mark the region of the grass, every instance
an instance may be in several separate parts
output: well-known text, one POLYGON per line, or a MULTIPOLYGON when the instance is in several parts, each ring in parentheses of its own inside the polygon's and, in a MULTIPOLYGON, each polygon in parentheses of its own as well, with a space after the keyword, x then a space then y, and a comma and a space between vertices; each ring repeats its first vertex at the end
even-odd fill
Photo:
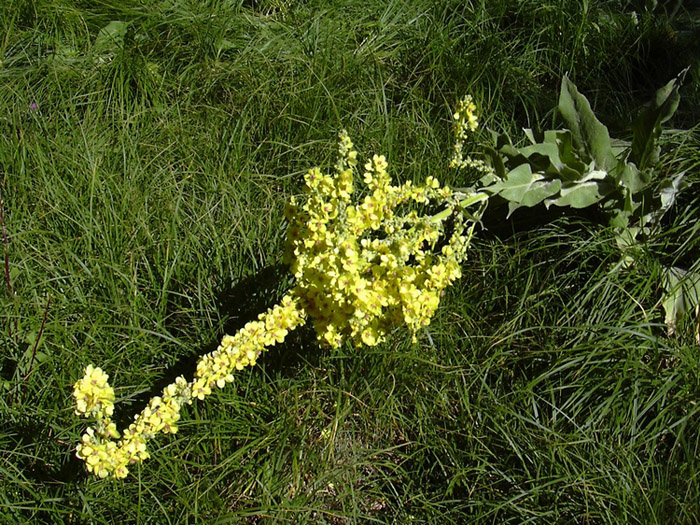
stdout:
MULTIPOLYGON (((680 37, 693 28, 682 10, 670 24, 664 15, 639 12, 636 26, 625 2, 569 1, 427 2, 210 1, 160 0, 146 5, 137 1, 13 0, 0 7, 0 163, 8 271, 0 304, 2 334, 0 418, 0 523, 40 523, 695 523, 700 517, 697 344, 691 321, 668 338, 660 306, 661 262, 690 268, 698 260, 697 196, 686 192, 660 234, 643 247, 635 271, 620 271, 613 233, 585 219, 517 214, 509 221, 493 214, 478 237, 461 281, 446 293, 437 316, 416 345, 402 329, 380 348, 319 349, 309 328, 302 330, 206 402, 186 408, 178 435, 153 441, 153 456, 124 481, 99 481, 87 475, 73 451, 85 425, 72 414, 71 388, 89 362, 104 367, 117 391, 119 420, 126 423, 172 376, 191 372, 194 360, 278 299, 291 281, 281 266, 285 228, 281 212, 288 198, 301 190, 302 175, 309 167, 331 165, 337 131, 346 127, 362 153, 387 153, 394 178, 419 180, 430 174, 454 184, 465 182, 448 170, 450 106, 466 91, 476 96, 484 126, 516 133, 520 127, 551 127, 560 79, 567 71, 616 136, 624 136, 631 111, 695 58, 680 37)), ((664 165, 698 181, 698 82, 695 68, 689 74, 674 127, 691 131, 666 134, 664 165)))

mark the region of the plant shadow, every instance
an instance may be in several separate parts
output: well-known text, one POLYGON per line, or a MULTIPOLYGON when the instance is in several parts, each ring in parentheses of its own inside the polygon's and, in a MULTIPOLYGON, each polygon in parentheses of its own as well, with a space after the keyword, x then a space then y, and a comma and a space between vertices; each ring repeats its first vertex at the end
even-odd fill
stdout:
MULTIPOLYGON (((218 294, 216 300, 219 310, 228 320, 224 325, 224 333, 232 334, 279 302, 292 283, 287 266, 274 265, 264 268, 255 274, 236 283, 218 294)), ((311 327, 304 325, 291 332, 283 343, 275 345, 264 353, 264 373, 271 375, 294 375, 301 366, 317 363, 323 351, 317 342, 315 333, 311 327)), ((182 358, 164 372, 161 378, 147 390, 137 395, 127 404, 117 405, 113 419, 119 428, 125 428, 133 421, 133 417, 145 407, 151 398, 161 394, 162 390, 179 376, 184 376, 188 381, 193 377, 200 357, 215 350, 219 344, 219 338, 182 358)), ((40 457, 27 456, 27 460, 21 462, 23 476, 29 480, 45 483, 62 483, 80 481, 88 478, 83 461, 77 458, 72 446, 59 464, 42 461, 40 457)), ((45 436, 47 429, 46 423, 38 418, 30 417, 12 421, 8 418, 0 424, 0 433, 12 442, 9 447, 19 449, 49 438, 45 436)))
MULTIPOLYGON (((160 395, 164 388, 175 381, 177 377, 183 376, 189 381, 195 374, 198 362, 201 357, 217 349, 221 338, 225 334, 233 334, 244 327, 246 323, 254 320, 278 303, 291 286, 292 282, 287 266, 282 265, 272 265, 262 269, 255 274, 241 280, 218 294, 216 301, 219 312, 229 321, 225 321, 223 333, 215 340, 179 360, 165 371, 160 379, 147 390, 134 397, 132 402, 121 411, 117 408, 114 418, 118 428, 123 428, 131 423, 134 414, 139 413, 152 397, 160 395)), ((305 325, 291 332, 283 342, 266 350, 262 360, 267 374, 291 374, 302 365, 316 362, 322 354, 313 329, 305 325)))

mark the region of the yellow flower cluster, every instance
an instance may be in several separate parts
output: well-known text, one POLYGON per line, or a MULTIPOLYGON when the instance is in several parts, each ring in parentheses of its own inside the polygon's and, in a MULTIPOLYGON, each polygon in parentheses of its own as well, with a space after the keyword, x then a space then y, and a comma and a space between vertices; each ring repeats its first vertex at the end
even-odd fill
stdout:
POLYGON ((460 263, 465 256, 468 240, 457 194, 430 176, 421 186, 409 181, 400 186, 392 186, 385 157, 376 155, 364 165, 364 180, 368 191, 357 203, 353 202, 354 170, 357 164, 357 154, 348 135, 341 131, 338 163, 333 176, 322 173, 317 167, 305 175, 306 193, 302 203, 292 199, 286 214, 289 222, 287 259, 297 280, 298 296, 304 300, 304 308, 313 319, 319 340, 336 348, 347 337, 371 346, 382 342, 392 327, 405 323, 414 333, 428 324, 438 305, 442 290, 461 276, 460 263), (420 216, 414 211, 401 215, 397 214, 397 207, 412 202, 427 205, 434 201, 448 208, 434 217, 420 216))
POLYGON ((129 465, 148 459, 147 442, 160 432, 175 434, 178 430, 177 423, 180 418, 180 410, 186 404, 191 404, 194 398, 202 399, 211 393, 215 386, 222 387, 233 380, 232 371, 254 365, 259 354, 267 347, 283 341, 288 332, 304 322, 306 313, 299 307, 299 300, 292 291, 277 305, 260 316, 257 321, 249 322, 235 336, 225 336, 217 350, 200 358, 194 380, 189 383, 181 376, 164 389, 162 395, 152 398, 146 408, 134 418, 134 422, 120 435, 111 419, 113 412, 114 392, 108 383, 108 376, 100 369, 90 365, 86 368, 84 377, 74 385, 74 395, 76 402, 76 414, 96 418, 95 428, 88 428, 77 447, 77 456, 85 461, 88 470, 101 478, 109 476, 121 478, 127 477, 129 465))
POLYGON ((211 393, 213 387, 223 388, 225 384, 233 381, 232 371, 242 369, 247 366, 254 366, 260 353, 268 347, 282 342, 288 333, 305 322, 306 314, 300 306, 300 301, 295 295, 297 290, 293 290, 282 298, 279 304, 259 316, 258 320, 247 323, 239 332, 232 336, 226 335, 217 349, 213 352, 202 357, 198 362, 194 380, 192 384, 192 396, 201 400, 211 393))
POLYGON ((473 132, 478 128, 478 118, 475 112, 477 108, 472 99, 471 95, 465 95, 458 103, 453 117, 455 121, 455 127, 456 133, 459 138, 466 139, 468 131, 473 132))
POLYGON ((474 133, 477 129, 479 124, 476 112, 476 106, 473 101, 471 95, 467 95, 458 102, 456 110, 453 115, 454 123, 453 128, 455 139, 452 156, 450 162, 450 168, 470 168, 483 173, 493 173, 493 170, 480 159, 474 159, 469 156, 464 157, 464 143, 470 133, 474 133))
MULTIPOLYGON (((105 410, 97 413, 78 410, 76 412, 85 416, 96 415, 96 428, 88 428, 77 447, 77 456, 85 461, 89 471, 102 478, 109 476, 124 478, 128 473, 128 466, 149 457, 145 443, 159 432, 177 433, 176 423, 180 417, 180 410, 183 404, 191 402, 191 387, 183 377, 178 377, 175 382, 165 388, 162 394, 151 399, 147 407, 139 414, 135 416, 135 421, 120 435, 110 417, 114 411, 112 401, 104 404, 105 410)), ((95 370, 90 364, 85 370, 85 377, 75 384, 74 395, 85 390, 82 387, 95 370)), ((112 390, 106 382, 108 378, 102 373, 103 387, 112 390)))
MULTIPOLYGON (((429 176, 421 186, 408 182, 398 186, 392 186, 385 157, 376 155, 364 165, 363 178, 366 189, 358 199, 354 199, 357 154, 347 133, 341 132, 338 158, 333 175, 324 174, 320 169, 312 169, 305 175, 306 189, 303 199, 292 199, 286 213, 289 222, 287 259, 296 278, 296 285, 278 304, 247 324, 233 336, 225 336, 216 350, 200 358, 192 382, 180 377, 152 399, 129 427, 120 434, 112 420, 115 396, 106 373, 92 365, 86 366, 84 377, 74 384, 76 414, 96 420, 94 427, 88 428, 77 447, 77 456, 85 461, 89 471, 100 477, 125 478, 130 466, 148 458, 147 442, 160 432, 176 434, 181 408, 195 399, 201 400, 233 380, 233 372, 254 365, 265 348, 282 342, 288 333, 305 322, 307 314, 312 316, 320 342, 336 347, 346 338, 372 346, 383 341, 393 326, 406 324, 414 334, 429 323, 438 306, 443 289, 461 276, 460 267, 480 213, 470 215, 464 208, 480 202, 482 213, 488 195, 479 193, 464 194, 441 186, 435 178, 429 176), (443 210, 434 216, 420 216, 410 207, 438 204, 443 210), (402 206, 410 210, 402 214, 398 212, 402 206)), ((461 155, 461 145, 468 130, 474 131, 478 123, 471 98, 467 97, 460 104, 455 115, 459 157, 452 161, 453 166, 467 165, 461 155)))
POLYGON ((76 415, 94 416, 98 418, 105 416, 111 416, 113 412, 113 403, 115 398, 114 391, 108 384, 108 375, 103 372, 101 368, 90 365, 85 370, 84 377, 79 381, 75 383, 73 395, 76 401, 76 415))

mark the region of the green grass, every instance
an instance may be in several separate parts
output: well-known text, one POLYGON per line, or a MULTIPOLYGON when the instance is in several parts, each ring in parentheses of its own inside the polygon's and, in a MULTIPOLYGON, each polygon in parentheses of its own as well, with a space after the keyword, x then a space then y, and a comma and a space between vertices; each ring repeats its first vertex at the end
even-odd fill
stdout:
MULTIPOLYGON (((551 127, 561 77, 568 72, 615 136, 625 136, 631 111, 694 59, 680 40, 693 18, 681 11, 669 26, 663 14, 639 13, 637 26, 622 2, 550 0, 480 2, 159 0, 153 1, 9 0, 0 9, 0 165, 8 270, 0 301, 3 350, 0 354, 0 523, 18 523, 695 523, 700 519, 699 350, 691 320, 668 338, 660 304, 661 263, 698 267, 697 196, 687 191, 663 226, 665 231, 643 246, 634 270, 621 270, 612 232, 589 220, 519 213, 506 222, 503 214, 488 216, 489 230, 479 233, 461 281, 447 292, 435 319, 416 345, 403 329, 378 348, 319 349, 309 328, 300 331, 205 402, 186 408, 178 435, 153 440, 152 457, 123 481, 101 481, 87 475, 73 450, 86 425, 73 415, 71 388, 89 362, 105 368, 117 393, 117 418, 124 424, 175 374, 191 374, 193 361, 277 300, 291 281, 281 263, 285 230, 282 212, 286 199, 302 190, 302 174, 310 167, 331 165, 338 129, 347 128, 362 154, 387 153, 392 175, 400 181, 433 175, 456 185, 466 182, 447 170, 450 147, 450 108, 463 93, 473 93, 485 127, 517 133, 521 127, 551 127)), ((698 182, 698 76, 692 69, 673 125, 681 131, 665 134, 665 166, 698 182)))

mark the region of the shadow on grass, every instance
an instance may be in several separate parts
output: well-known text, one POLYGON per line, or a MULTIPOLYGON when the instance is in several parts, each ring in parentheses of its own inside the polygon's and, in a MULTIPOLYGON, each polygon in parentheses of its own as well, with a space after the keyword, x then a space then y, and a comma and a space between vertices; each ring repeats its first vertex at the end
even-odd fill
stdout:
MULTIPOLYGON (((116 407, 114 419, 119 429, 126 428, 133 420, 134 415, 139 413, 153 397, 161 394, 163 389, 181 375, 189 381, 194 375, 200 357, 215 350, 219 344, 219 339, 225 334, 233 334, 277 303, 292 284, 286 266, 277 265, 267 267, 220 293, 217 298, 218 310, 230 320, 224 324, 224 332, 215 340, 175 363, 163 375, 151 388, 135 397, 131 403, 116 407)), ((322 352, 316 341, 315 333, 310 326, 304 325, 290 333, 282 344, 278 344, 270 348, 261 359, 267 374, 293 375, 303 365, 317 362, 322 352)), ((88 478, 83 461, 76 457, 71 446, 69 457, 60 464, 51 464, 36 456, 22 455, 16 464, 27 480, 45 483, 66 483, 88 478)), ((27 448, 38 442, 52 439, 46 434, 51 430, 39 417, 25 417, 0 422, 0 435, 6 436, 3 446, 6 450, 27 448)))
MULTIPOLYGON (((47 425, 47 421, 39 416, 22 414, 16 417, 6 419, 0 423, 0 433, 3 437, 1 445, 4 453, 9 452, 8 456, 15 471, 22 474, 16 478, 9 480, 9 482, 21 480, 20 485, 24 487, 25 481, 40 483, 59 483, 72 482, 79 478, 84 471, 83 462, 74 455, 74 446, 63 460, 53 461, 46 458, 56 458, 50 453, 36 454, 32 452, 44 444, 56 442, 51 426, 47 425)), ((28 497, 32 492, 27 492, 28 497)))
MULTIPOLYGON (((152 397, 160 395, 165 387, 174 382, 178 376, 183 376, 189 381, 194 377, 198 360, 204 355, 216 350, 223 335, 234 334, 250 321, 256 320, 258 316, 277 304, 290 287, 291 282, 288 269, 285 265, 275 265, 264 268, 252 276, 243 279, 219 294, 217 298, 218 309, 228 320, 224 326, 224 332, 215 340, 175 363, 163 375, 149 390, 138 395, 131 404, 115 414, 115 419, 118 428, 124 428, 130 424, 133 419, 133 415, 139 413, 152 397)), ((305 325, 291 332, 283 342, 268 349, 260 360, 268 373, 292 374, 300 365, 318 360, 321 350, 317 344, 314 330, 305 325)))

